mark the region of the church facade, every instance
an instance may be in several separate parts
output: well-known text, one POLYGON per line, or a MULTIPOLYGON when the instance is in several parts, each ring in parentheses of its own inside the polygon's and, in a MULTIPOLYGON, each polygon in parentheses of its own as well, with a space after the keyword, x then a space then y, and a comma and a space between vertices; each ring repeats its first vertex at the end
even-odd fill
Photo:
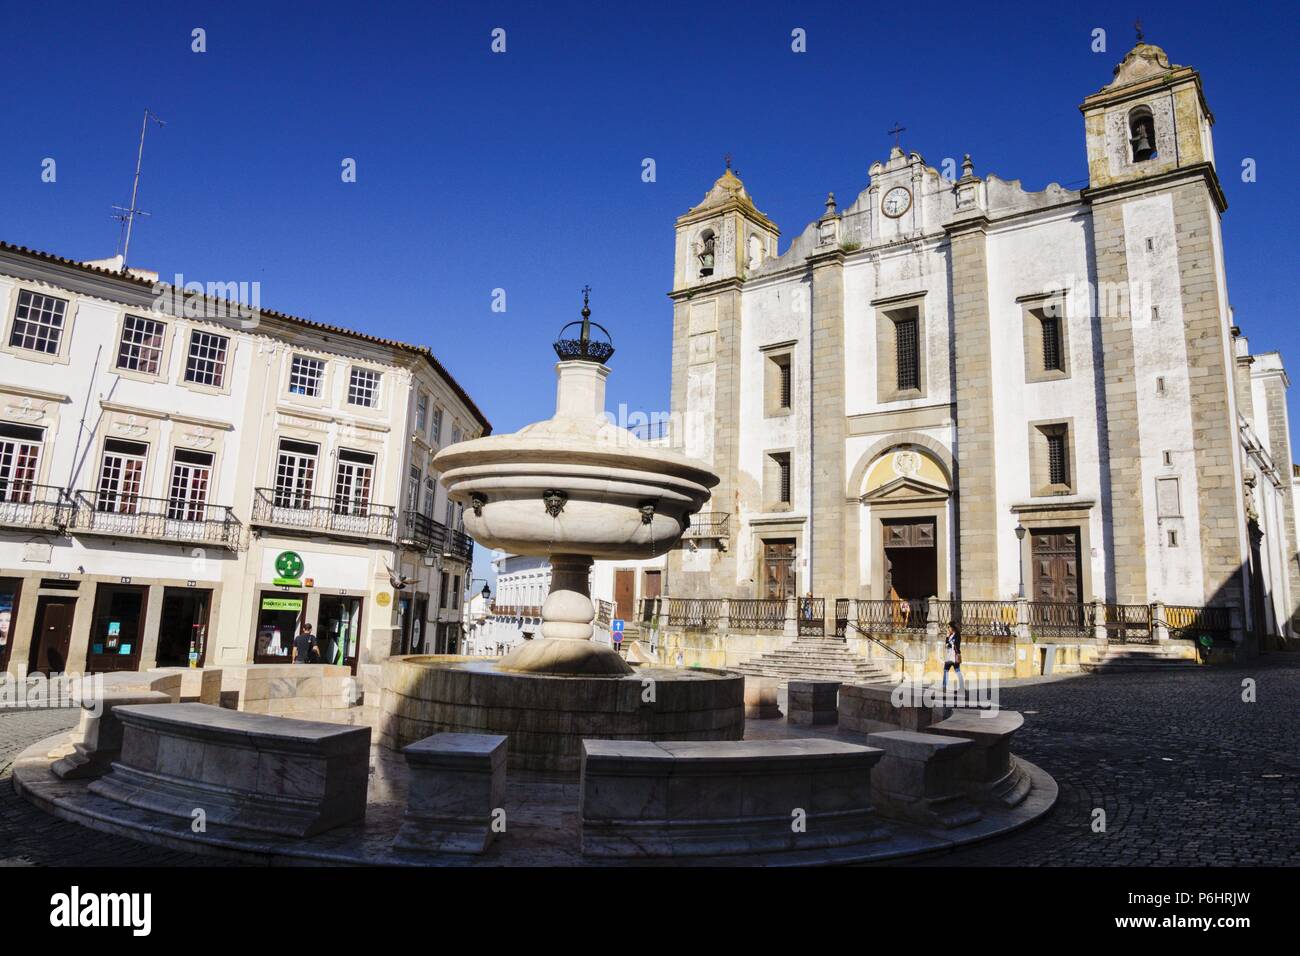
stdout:
POLYGON ((1231 314, 1219 220, 1227 208, 1215 164, 1211 114, 1196 70, 1171 64, 1161 48, 1140 42, 1115 69, 1113 80, 1082 103, 1089 176, 1087 188, 1025 191, 1018 182, 977 174, 970 157, 946 175, 897 147, 870 168, 870 183, 846 209, 829 196, 824 213, 778 254, 779 229, 758 208, 729 166, 701 203, 677 219, 673 303, 672 408, 685 452, 711 462, 721 478, 707 514, 698 515, 686 548, 670 553, 664 592, 675 597, 789 597, 1008 600, 1236 607, 1248 634, 1292 637, 1300 586, 1296 513, 1297 485, 1286 412, 1287 374, 1277 354, 1252 355, 1231 314))

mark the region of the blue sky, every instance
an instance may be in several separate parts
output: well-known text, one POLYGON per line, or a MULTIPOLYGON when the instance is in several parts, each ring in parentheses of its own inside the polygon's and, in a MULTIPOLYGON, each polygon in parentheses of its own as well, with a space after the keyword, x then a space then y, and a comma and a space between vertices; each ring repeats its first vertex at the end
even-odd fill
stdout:
MULTIPOLYGON (((4 0, 7 42, 3 61, 0 238, 79 259, 112 255, 118 236, 109 206, 128 201, 141 113, 146 105, 169 124, 149 133, 139 206, 151 212, 133 238, 133 264, 202 281, 260 281, 262 305, 433 347, 502 432, 549 414, 554 396, 549 341, 580 309, 580 287, 592 284, 594 317, 610 328, 617 346, 608 404, 655 412, 668 407, 673 219, 703 197, 729 151, 754 200, 783 229, 781 251, 821 209, 828 189, 847 203, 867 184, 867 167, 886 156, 895 120, 908 127, 902 142, 935 165, 969 151, 979 173, 993 172, 1037 189, 1054 180, 1077 188, 1087 176, 1079 102, 1104 84, 1133 41, 1133 12, 1143 16, 1147 39, 1201 72, 1213 112, 1220 175, 1230 206, 1224 221, 1230 298, 1255 350, 1277 349, 1299 370, 1294 299, 1297 243, 1295 5, 1198 3, 975 4, 687 3, 224 3, 24 4, 4 0), (56 184, 39 179, 45 156, 58 161, 56 184), (1091 52, 1092 29, 1107 30, 1108 52, 1091 52), (492 54, 490 32, 506 29, 507 53, 492 54), (194 27, 206 29, 207 53, 190 52, 194 27), (1258 182, 1240 181, 1243 157, 1257 162, 1258 182), (340 162, 356 159, 357 183, 341 182, 340 162), (791 52, 790 33, 807 30, 807 53, 791 52), (490 310, 494 288, 506 289, 506 313, 490 310), (657 182, 642 183, 641 162, 656 161, 657 182)), ((1291 415, 1300 421, 1300 382, 1291 415)))

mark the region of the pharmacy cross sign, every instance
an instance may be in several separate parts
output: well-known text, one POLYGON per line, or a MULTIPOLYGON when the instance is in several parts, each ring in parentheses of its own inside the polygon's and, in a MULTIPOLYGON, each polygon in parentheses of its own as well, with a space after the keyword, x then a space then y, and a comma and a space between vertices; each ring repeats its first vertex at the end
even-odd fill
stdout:
POLYGON ((296 580, 300 578, 304 568, 304 562, 298 553, 291 551, 283 551, 275 559, 275 569, 278 579, 296 580))

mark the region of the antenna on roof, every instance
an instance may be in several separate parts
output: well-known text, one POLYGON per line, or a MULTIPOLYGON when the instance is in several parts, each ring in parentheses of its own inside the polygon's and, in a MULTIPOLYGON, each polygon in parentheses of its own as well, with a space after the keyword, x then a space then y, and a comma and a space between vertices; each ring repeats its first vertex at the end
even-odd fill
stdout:
POLYGON ((144 141, 148 123, 151 119, 161 128, 167 124, 146 108, 143 117, 130 207, 126 208, 116 205, 112 207, 119 212, 114 217, 124 224, 119 238, 122 261, 120 271, 126 272, 133 223, 136 217, 146 217, 151 214, 137 208, 136 203, 141 172, 144 141))

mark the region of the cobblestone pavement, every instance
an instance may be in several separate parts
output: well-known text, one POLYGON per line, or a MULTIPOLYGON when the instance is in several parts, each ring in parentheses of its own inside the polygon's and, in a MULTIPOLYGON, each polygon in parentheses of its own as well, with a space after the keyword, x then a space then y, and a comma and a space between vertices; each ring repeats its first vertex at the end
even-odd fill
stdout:
POLYGON ((1001 687, 1001 706, 1025 713, 1025 723, 1012 748, 1051 774, 1061 787, 1057 806, 1043 820, 1008 838, 924 859, 917 865, 1225 866, 1300 865, 1300 672, 1300 656, 1276 654, 1247 666, 1045 679, 1001 687), (1243 703, 1243 680, 1255 680, 1256 703, 1243 703), (1105 810, 1105 832, 1093 832, 1094 808, 1105 810))
MULTIPOLYGON (((1045 819, 1010 837, 918 861, 918 865, 1293 865, 1300 864, 1300 656, 1273 655, 1252 666, 1045 679, 1002 686, 1001 706, 1025 712, 1026 723, 1013 748, 1054 776, 1061 788, 1059 803, 1045 819), (1243 703, 1243 680, 1255 680, 1256 703, 1243 703), (1094 809, 1105 810, 1105 832, 1093 832, 1094 809)), ((11 790, 10 763, 26 746, 75 724, 73 710, 0 712, 0 865, 202 865, 209 860, 102 834, 56 819, 27 804, 11 790)))
POLYGON ((64 730, 74 729, 80 710, 64 709, 0 711, 0 866, 53 865, 89 867, 102 866, 189 866, 218 864, 212 859, 163 849, 90 829, 52 816, 26 802, 14 792, 10 776, 12 763, 19 753, 38 741, 64 730))

